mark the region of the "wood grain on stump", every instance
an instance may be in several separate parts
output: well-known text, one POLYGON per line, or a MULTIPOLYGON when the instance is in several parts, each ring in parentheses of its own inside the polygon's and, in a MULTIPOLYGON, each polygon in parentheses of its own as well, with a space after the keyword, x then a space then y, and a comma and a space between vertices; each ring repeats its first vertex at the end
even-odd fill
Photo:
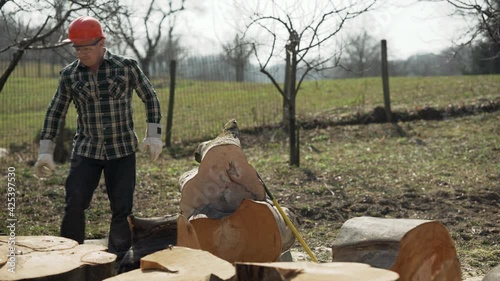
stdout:
MULTIPOLYGON (((106 252, 106 247, 99 245, 78 244, 76 241, 65 238, 52 236, 19 236, 15 238, 15 273, 9 272, 10 265, 9 260, 0 267, 0 280, 72 280, 76 281, 83 280, 101 280, 109 277, 113 275, 116 256, 106 252)), ((9 246, 9 241, 7 236, 0 236, 0 254, 5 255, 5 248, 9 246)), ((0 260, 5 260, 4 256, 0 260)))

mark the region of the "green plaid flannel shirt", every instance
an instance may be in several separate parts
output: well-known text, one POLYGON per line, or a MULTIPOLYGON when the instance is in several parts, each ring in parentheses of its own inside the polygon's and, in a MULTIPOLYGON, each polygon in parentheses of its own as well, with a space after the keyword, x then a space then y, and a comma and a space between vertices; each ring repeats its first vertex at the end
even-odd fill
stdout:
POLYGON ((161 119, 160 105, 155 91, 151 83, 138 66, 137 62, 132 59, 112 54, 106 50, 103 61, 95 75, 77 60, 64 68, 61 72, 58 88, 48 108, 40 138, 43 139, 54 140, 58 133, 59 125, 66 116, 69 105, 73 100, 77 113, 77 130, 74 139, 73 153, 82 156, 95 159, 115 159, 127 156, 135 152, 138 146, 138 141, 134 130, 132 98, 134 89, 146 106, 146 123, 160 123, 161 119))

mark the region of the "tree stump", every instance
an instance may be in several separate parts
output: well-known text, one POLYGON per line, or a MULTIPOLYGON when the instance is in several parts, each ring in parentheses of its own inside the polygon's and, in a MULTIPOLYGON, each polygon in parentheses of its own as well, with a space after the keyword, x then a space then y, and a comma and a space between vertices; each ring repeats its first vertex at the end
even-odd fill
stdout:
MULTIPOLYGON (((102 280, 114 275, 115 260, 116 256, 105 251, 106 247, 98 245, 79 244, 75 241, 70 239, 60 237, 48 236, 19 236, 15 238, 15 264, 10 256, 6 259, 2 255, 1 261, 7 260, 0 268, 0 280, 19 280, 56 281, 71 280, 73 281, 102 280), (15 266, 15 273, 11 272, 12 266, 15 266)), ((0 236, 0 251, 1 255, 10 254, 9 236, 0 236)))
POLYGON ((332 247, 333 262, 359 262, 369 264, 375 267, 390 269, 400 274, 400 281, 433 280, 461 281, 461 269, 453 241, 447 230, 440 222, 436 221, 409 219, 390 219, 367 217, 358 217, 346 221, 341 228, 332 247))

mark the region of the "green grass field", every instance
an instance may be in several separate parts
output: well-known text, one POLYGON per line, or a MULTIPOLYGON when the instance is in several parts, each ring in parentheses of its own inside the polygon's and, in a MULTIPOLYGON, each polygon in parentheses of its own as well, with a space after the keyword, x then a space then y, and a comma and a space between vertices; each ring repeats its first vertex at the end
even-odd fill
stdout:
MULTIPOLYGON (((281 108, 282 98, 276 89, 270 84, 215 82, 180 80, 176 86, 172 139, 174 143, 206 138, 216 133, 227 120, 235 117, 242 128, 248 128, 279 123, 281 119, 281 108)), ((499 96, 500 76, 490 76, 418 77, 395 77, 390 79, 390 91, 393 110, 409 110, 430 106, 462 105, 471 103, 482 98, 491 99, 499 96)), ((57 78, 25 78, 11 77, 0 95, 0 147, 7 147, 11 144, 19 145, 33 140, 43 124, 44 113, 57 87, 57 78)), ((325 115, 371 111, 376 106, 383 105, 381 78, 304 81, 297 97, 297 113, 299 121, 325 115)), ((144 133, 145 125, 144 105, 135 97, 134 102, 136 131, 140 139, 144 133)), ((169 98, 168 84, 163 88, 156 88, 162 105, 165 125, 169 98)), ((71 107, 68 113, 66 125, 73 130, 76 126, 76 111, 71 107)))

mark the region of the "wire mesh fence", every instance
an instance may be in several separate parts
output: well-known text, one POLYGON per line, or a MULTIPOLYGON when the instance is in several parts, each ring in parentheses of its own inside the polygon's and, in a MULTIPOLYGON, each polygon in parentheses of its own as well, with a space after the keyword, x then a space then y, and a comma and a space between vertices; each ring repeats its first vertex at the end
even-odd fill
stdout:
MULTIPOLYGON (((171 134, 173 143, 196 141, 212 137, 220 131, 224 123, 233 118, 237 120, 241 128, 247 128, 277 124, 281 119, 281 97, 276 91, 271 83, 265 82, 266 77, 256 69, 245 69, 245 81, 236 82, 234 71, 221 57, 215 57, 193 58, 177 62, 174 100, 172 129, 171 134)), ((0 132, 1 130, 0 147, 14 147, 30 145, 37 142, 38 134, 43 125, 46 109, 57 88, 59 71, 64 66, 32 61, 21 61, 10 77, 0 95, 0 132)), ((169 63, 163 61, 160 66, 153 65, 150 77, 160 100, 164 125, 168 112, 168 106, 171 101, 170 88, 171 81, 169 63)), ((133 100, 134 120, 136 132, 139 138, 143 137, 146 121, 145 106, 136 95, 133 100)), ((76 111, 71 105, 66 117, 66 128, 74 131, 76 127, 76 111)), ((4 70, 8 62, 5 61, 0 63, 4 70)))
MULTIPOLYGON (((199 56, 193 55, 177 61, 175 80, 175 95, 173 101, 170 96, 171 76, 170 61, 157 61, 149 67, 150 77, 161 102, 164 128, 167 122, 167 114, 172 113, 171 141, 173 145, 189 142, 195 142, 213 138, 227 121, 234 118, 242 129, 276 125, 282 121, 282 97, 269 79, 254 66, 248 65, 245 69, 243 81, 236 81, 236 70, 220 56, 199 56), (169 110, 169 102, 174 102, 172 110, 169 110)), ((0 147, 13 148, 29 146, 38 143, 38 134, 42 127, 48 105, 57 88, 59 71, 66 63, 48 63, 36 58, 23 59, 9 78, 0 95, 0 147)), ((464 76, 416 77, 391 77, 391 107, 398 111, 410 111, 429 107, 458 106, 473 104, 479 100, 498 100, 498 88, 500 84, 500 75, 487 75, 473 76, 464 76)), ((376 107, 384 105, 381 77, 366 77, 357 79, 312 79, 301 84, 296 102, 297 121, 314 119, 318 117, 336 120, 342 116, 357 115, 371 111, 376 107)), ((144 135, 146 124, 145 106, 138 97, 134 97, 133 104, 135 130, 140 141, 144 135)), ((66 117, 66 128, 70 131, 76 131, 76 110, 71 106, 66 117)), ((283 68, 276 67, 269 70, 279 83, 284 80, 283 68)), ((0 68, 5 69, 9 60, 0 61, 0 68)))

